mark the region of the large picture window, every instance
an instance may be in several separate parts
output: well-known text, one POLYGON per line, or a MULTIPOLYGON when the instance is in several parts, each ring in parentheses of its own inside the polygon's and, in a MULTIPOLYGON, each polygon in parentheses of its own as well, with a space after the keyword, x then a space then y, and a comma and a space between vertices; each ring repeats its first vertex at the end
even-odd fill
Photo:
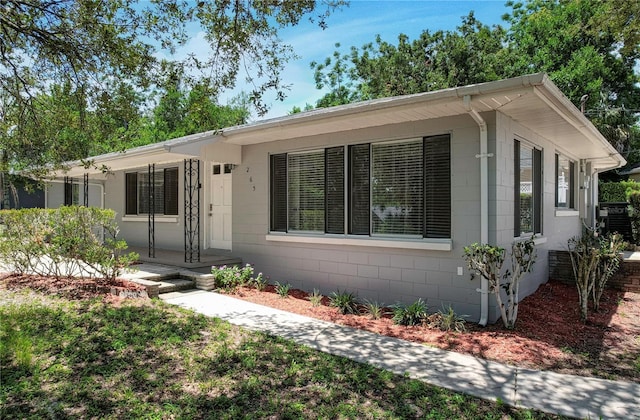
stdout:
POLYGON ((575 179, 575 164, 567 158, 561 155, 557 154, 555 156, 556 180, 556 189, 555 204, 556 208, 567 209, 575 208, 574 201, 575 179))
POLYGON ((514 185, 514 203, 515 207, 514 216, 514 236, 517 237, 527 234, 537 234, 542 232, 542 223, 541 219, 542 213, 542 151, 519 141, 515 139, 514 144, 514 172, 515 176, 514 185))
POLYGON ((450 140, 448 135, 418 139, 334 147, 317 151, 271 155, 270 159, 271 211, 271 231, 290 232, 309 232, 338 234, 419 238, 450 238, 451 207, 450 180, 450 140))
POLYGON ((178 215, 178 167, 174 168, 165 168, 162 172, 158 171, 155 173, 153 185, 150 182, 150 177, 148 172, 130 172, 125 174, 125 188, 126 192, 125 201, 125 214, 130 215, 147 214, 151 211, 150 188, 153 188, 153 193, 154 213, 160 215, 178 215))

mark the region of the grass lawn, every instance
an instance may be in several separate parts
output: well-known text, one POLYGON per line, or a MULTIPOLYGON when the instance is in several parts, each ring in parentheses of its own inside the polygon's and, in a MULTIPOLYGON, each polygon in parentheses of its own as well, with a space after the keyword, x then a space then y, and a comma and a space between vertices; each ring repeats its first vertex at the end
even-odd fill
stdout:
POLYGON ((0 302, 0 418, 62 418, 67 417, 100 418, 397 418, 496 418, 559 418, 528 410, 516 410, 497 402, 489 402, 428 385, 424 383, 339 357, 328 355, 266 334, 250 332, 216 319, 212 319, 157 301, 131 301, 115 306, 100 299, 71 301, 26 291, 20 292, 1 290, 0 302))

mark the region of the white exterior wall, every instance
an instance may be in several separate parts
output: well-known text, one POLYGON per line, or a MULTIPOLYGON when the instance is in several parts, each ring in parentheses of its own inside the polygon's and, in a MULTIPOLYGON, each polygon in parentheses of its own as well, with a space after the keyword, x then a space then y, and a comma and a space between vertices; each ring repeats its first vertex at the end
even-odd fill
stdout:
MULTIPOLYGON (((147 247, 149 243, 148 215, 125 216, 125 172, 148 172, 148 166, 124 171, 118 171, 108 176, 105 187, 105 206, 116 211, 116 221, 120 228, 120 236, 131 246, 147 247)), ((155 247, 163 249, 184 250, 184 172, 183 161, 155 166, 156 176, 162 176, 164 168, 178 167, 178 215, 168 216, 155 215, 155 247)))
MULTIPOLYGON (((64 182, 49 182, 46 187, 46 197, 45 199, 47 208, 57 208, 64 205, 64 182)), ((88 203, 90 207, 95 207, 102 208, 103 202, 103 191, 102 184, 94 181, 90 179, 88 191, 88 203)), ((76 179, 74 183, 78 189, 78 205, 84 205, 84 189, 83 180, 76 179)))
MULTIPOLYGON (((493 143, 495 157, 490 159, 491 170, 490 203, 490 241, 509 250, 514 238, 514 139, 531 144, 542 149, 543 167, 543 183, 542 190, 543 198, 542 233, 536 242, 537 256, 532 273, 525 277, 520 287, 520 299, 534 292, 539 285, 548 281, 548 250, 566 249, 568 239, 581 233, 581 218, 586 216, 575 211, 555 210, 555 199, 556 178, 555 171, 555 153, 561 153, 575 162, 577 184, 579 168, 578 160, 567 151, 561 149, 551 141, 538 135, 498 112, 496 116, 496 137, 493 143)), ((493 320, 499 316, 498 309, 491 298, 493 320)), ((579 200, 577 185, 574 185, 574 200, 577 208, 579 200)))
POLYGON ((325 295, 339 289, 357 293, 359 297, 392 304, 399 301, 410 303, 421 297, 433 311, 451 303, 459 314, 469 315, 469 319, 479 319, 480 295, 475 291, 480 285, 479 279, 471 280, 462 258, 464 245, 479 241, 480 230, 479 161, 475 156, 479 151, 479 129, 471 117, 464 115, 458 117, 388 126, 243 147, 242 165, 234 171, 233 186, 233 251, 245 262, 255 264, 256 270, 270 277, 270 281, 289 282, 295 287, 310 291, 317 287, 325 295), (452 235, 453 245, 451 251, 431 251, 344 245, 329 245, 309 243, 290 243, 269 241, 265 238, 269 230, 269 154, 343 145, 443 134, 451 133, 452 211, 452 235), (457 267, 465 267, 462 275, 457 274, 457 267))

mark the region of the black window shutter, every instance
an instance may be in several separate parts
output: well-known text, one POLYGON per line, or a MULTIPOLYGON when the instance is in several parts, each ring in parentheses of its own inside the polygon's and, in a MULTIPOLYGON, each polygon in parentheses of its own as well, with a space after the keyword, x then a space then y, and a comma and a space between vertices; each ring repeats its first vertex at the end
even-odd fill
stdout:
POLYGON ((137 173, 125 173, 125 186, 126 190, 125 197, 125 214, 138 214, 137 207, 137 173))
POLYGON ((442 136, 428 137, 424 139, 424 197, 425 201, 424 206, 425 227, 424 236, 428 238, 451 238, 451 185, 450 152, 450 138, 448 134, 442 136))
POLYGON ((518 140, 514 140, 514 237, 519 237, 521 233, 520 227, 521 226, 520 189, 520 143, 518 140))
POLYGON ((270 155, 270 218, 270 231, 287 232, 287 154, 270 155))
POLYGON ((535 148, 533 150, 533 168, 534 172, 533 185, 533 223, 534 233, 538 234, 542 232, 542 151, 535 148))
POLYGON ((327 233, 344 234, 344 188, 345 184, 344 163, 344 147, 340 146, 325 149, 325 211, 326 219, 325 224, 327 233))
POLYGON ((575 163, 570 161, 569 166, 570 170, 569 179, 569 189, 568 191, 569 195, 569 208, 575 208, 575 163))
POLYGON ((370 235, 370 218, 371 210, 370 187, 370 144, 362 144, 349 146, 349 234, 370 235))
POLYGON ((178 168, 165 168, 164 171, 164 215, 178 215, 178 168))
POLYGON ((559 163, 560 165, 559 159, 559 155, 555 153, 555 205, 556 209, 559 205, 559 191, 560 187, 559 182, 559 176, 560 172, 559 163))

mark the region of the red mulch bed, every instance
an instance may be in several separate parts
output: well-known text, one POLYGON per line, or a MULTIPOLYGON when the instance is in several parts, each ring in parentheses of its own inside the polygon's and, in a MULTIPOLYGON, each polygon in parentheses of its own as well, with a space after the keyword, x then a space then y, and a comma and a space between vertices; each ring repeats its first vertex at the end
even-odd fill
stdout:
MULTIPOLYGON (((231 295, 237 298, 315 318, 458 352, 527 368, 551 370, 564 373, 640 382, 640 293, 606 290, 602 298, 600 313, 591 312, 586 323, 579 321, 576 287, 550 281, 520 303, 516 328, 510 331, 503 328, 501 322, 484 327, 467 322, 467 333, 445 332, 425 326, 409 327, 394 325, 389 316, 378 320, 371 319, 367 316, 343 315, 330 306, 326 296, 321 306, 313 307, 304 291, 291 289, 287 298, 280 297, 271 285, 261 292, 251 288, 241 288, 231 295)), ((137 295, 144 287, 124 280, 108 283, 92 280, 10 275, 0 276, 0 287, 11 289, 29 288, 49 294, 61 295, 71 299, 83 299, 102 296, 110 304, 119 304, 128 296, 137 295)))
POLYGON ((116 304, 127 298, 138 297, 147 297, 147 295, 145 287, 136 283, 120 279, 112 281, 106 281, 99 279, 83 279, 64 277, 59 278, 36 275, 4 274, 0 274, 0 285, 8 289, 15 290, 27 288, 47 294, 62 296, 68 299, 74 300, 101 297, 110 302, 116 304))
POLYGON ((394 325, 389 316, 378 320, 371 320, 368 316, 342 315, 337 309, 328 306, 328 299, 324 297, 322 306, 315 307, 309 302, 307 293, 296 289, 291 291, 286 299, 279 296, 271 285, 263 292, 248 288, 241 288, 231 295, 238 298, 315 318, 458 352, 527 368, 551 370, 564 373, 631 381, 640 383, 640 294, 607 289, 602 297, 600 313, 591 312, 586 323, 580 322, 576 287, 550 281, 520 303, 516 328, 511 331, 505 329, 501 322, 485 327, 472 323, 467 323, 467 333, 445 332, 425 326, 409 327, 394 325))

